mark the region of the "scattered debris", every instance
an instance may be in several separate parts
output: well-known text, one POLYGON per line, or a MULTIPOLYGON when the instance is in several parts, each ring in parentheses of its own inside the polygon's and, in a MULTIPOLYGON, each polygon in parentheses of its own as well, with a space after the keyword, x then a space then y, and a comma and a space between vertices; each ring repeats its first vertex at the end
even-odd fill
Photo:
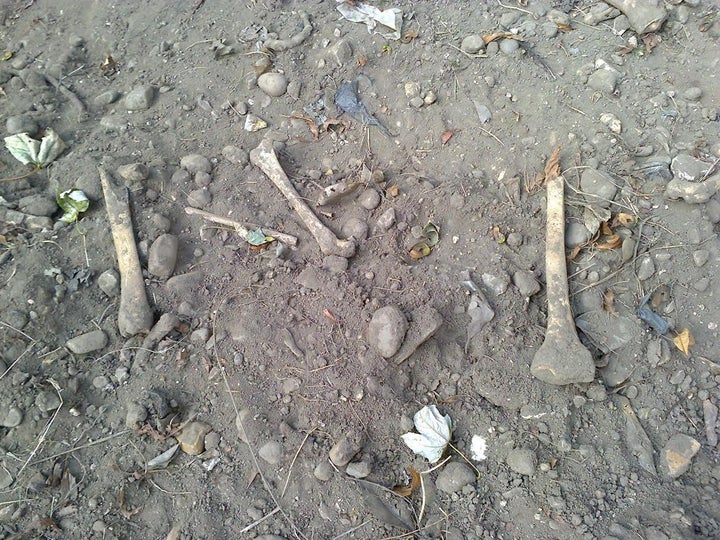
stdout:
POLYGON ((209 221, 233 227, 240 237, 251 245, 262 245, 276 240, 292 247, 298 246, 298 238, 288 234, 265 227, 260 227, 250 224, 245 224, 226 218, 192 207, 185 207, 185 213, 191 215, 198 215, 209 221))
POLYGON ((398 8, 390 8, 385 10, 381 10, 371 5, 353 0, 337 0, 338 4, 337 9, 345 19, 351 22, 364 23, 368 28, 368 33, 377 33, 388 39, 397 40, 401 39, 401 31, 403 16, 402 10, 398 8))
POLYGON ((263 44, 264 47, 274 52, 281 52, 298 46, 304 42, 310 35, 313 29, 308 13, 304 11, 299 11, 298 14, 301 19, 302 26, 299 32, 288 38, 284 39, 266 39, 263 44))
POLYGON ((431 222, 429 222, 423 229, 421 239, 416 243, 412 247, 409 251, 409 254, 412 259, 417 260, 428 256, 431 252, 432 248, 436 246, 439 242, 440 228, 431 222))
POLYGON ((389 137, 395 136, 369 112, 359 96, 359 78, 352 81, 343 83, 336 92, 334 100, 337 107, 342 111, 347 113, 356 120, 365 125, 370 125, 375 126, 384 134, 389 137))

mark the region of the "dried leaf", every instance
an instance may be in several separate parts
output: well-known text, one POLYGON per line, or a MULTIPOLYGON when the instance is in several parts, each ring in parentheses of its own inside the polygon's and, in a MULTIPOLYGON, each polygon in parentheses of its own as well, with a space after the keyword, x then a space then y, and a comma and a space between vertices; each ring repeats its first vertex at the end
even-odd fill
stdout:
POLYGON ((575 246, 567 256, 566 258, 567 262, 570 262, 574 260, 579 254, 586 245, 587 244, 580 244, 575 246))
POLYGON ((531 193, 539 189, 545 184, 545 175, 543 171, 539 171, 526 187, 526 192, 531 193))
POLYGON ((391 185, 387 190, 387 194, 392 197, 397 197, 399 194, 399 186, 397 185, 391 185))
POLYGON ((545 179, 555 178, 560 175, 559 168, 559 157, 560 147, 558 146, 553 152, 546 162, 544 171, 545 179))
POLYGON ((637 220, 636 216, 626 213, 620 213, 613 219, 613 225, 619 225, 627 227, 631 224, 635 223, 637 220))
POLYGON ((483 41, 485 45, 486 45, 496 40, 501 39, 513 39, 519 41, 525 41, 525 39, 518 35, 510 32, 494 32, 496 33, 487 34, 483 36, 483 41))
POLYGON ((618 248, 622 245, 622 239, 619 234, 612 234, 605 239, 605 241, 596 245, 597 249, 602 251, 611 250, 618 248))
POLYGON ((655 47, 661 42, 660 38, 657 34, 651 33, 652 34, 647 34, 642 37, 645 46, 648 54, 650 54, 655 47))
POLYGON ((499 226, 494 226, 491 231, 491 234, 494 240, 499 244, 504 244, 506 240, 506 236, 501 231, 499 226))
POLYGON ((690 347, 694 345, 695 341, 688 328, 684 328, 684 329, 672 339, 676 347, 687 356, 689 357, 690 347))
POLYGON ((411 42, 418 37, 419 33, 417 29, 411 29, 406 32, 403 37, 402 42, 406 44, 411 42))
POLYGON ((428 459, 432 464, 440 460, 452 437, 452 421, 449 415, 442 416, 435 405, 430 405, 422 408, 415 414, 413 419, 417 433, 406 433, 401 436, 406 445, 417 454, 428 459))
POLYGON ((339 320, 337 318, 329 309, 325 308, 324 310, 323 308, 323 316, 325 317, 334 324, 339 324, 339 320))
POLYGON ((603 310, 616 315, 617 312, 614 306, 615 300, 615 294, 612 289, 608 289, 602 293, 602 308, 603 310))
POLYGON ((610 225, 607 221, 603 221, 600 225, 600 231, 602 235, 609 236, 613 234, 612 229, 610 225))
POLYGON ((393 492, 403 497, 408 497, 417 489, 421 486, 421 479, 420 474, 417 470, 412 467, 407 467, 406 470, 410 477, 411 481, 410 485, 400 486, 396 486, 392 488, 393 492))
POLYGON ((429 255, 431 251, 431 247, 427 245, 427 240, 422 240, 413 245, 409 252, 410 257, 415 260, 423 258, 429 255))
POLYGON ((360 67, 364 67, 366 64, 368 60, 368 57, 364 55, 362 55, 357 58, 357 66, 360 67))
POLYGON ((454 130, 445 130, 441 135, 440 139, 441 143, 442 146, 446 145, 451 138, 452 138, 454 134, 454 130))
POLYGON ((562 23, 556 23, 558 30, 562 32, 569 32, 574 30, 574 28, 569 25, 562 23))

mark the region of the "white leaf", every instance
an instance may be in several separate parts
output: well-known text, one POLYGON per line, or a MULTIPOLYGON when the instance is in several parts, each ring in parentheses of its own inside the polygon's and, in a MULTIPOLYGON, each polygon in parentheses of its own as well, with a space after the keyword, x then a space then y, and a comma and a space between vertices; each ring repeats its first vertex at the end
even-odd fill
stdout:
POLYGON ((47 128, 45 134, 40 142, 32 138, 26 133, 22 133, 10 136, 5 138, 5 144, 9 152, 19 161, 24 164, 31 164, 40 167, 44 167, 56 159, 63 151, 66 148, 64 143, 57 133, 53 129, 47 128))
POLYGON ((487 459, 486 453, 487 449, 487 444, 486 439, 478 435, 473 435, 471 442, 471 449, 470 447, 471 458, 476 461, 482 461, 487 459))
POLYGON ((64 143, 57 133, 50 128, 45 130, 45 134, 41 140, 40 147, 37 158, 37 163, 42 167, 46 166, 57 158, 64 150, 66 148, 64 143))
POLYGON ((442 456, 452 436, 452 422, 449 415, 442 416, 435 405, 431 405, 422 408, 414 416, 414 421, 415 427, 418 433, 407 433, 402 436, 403 441, 413 452, 426 458, 432 463, 436 463, 442 456))

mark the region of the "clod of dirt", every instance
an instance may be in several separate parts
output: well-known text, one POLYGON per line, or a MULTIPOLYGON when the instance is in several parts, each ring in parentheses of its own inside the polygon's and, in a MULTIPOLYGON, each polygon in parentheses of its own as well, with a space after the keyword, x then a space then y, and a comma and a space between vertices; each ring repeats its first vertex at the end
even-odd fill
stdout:
POLYGON ((362 448, 364 441, 364 436, 361 434, 350 433, 341 436, 341 437, 330 450, 329 455, 331 461, 338 467, 343 467, 349 463, 353 457, 359 453, 362 448))
POLYGON ((400 308, 394 305, 390 305, 379 309, 374 313, 369 324, 367 335, 370 344, 383 358, 390 358, 399 350, 402 344, 409 325, 407 320, 400 308))
POLYGON ((474 483, 476 479, 476 474, 466 463, 454 461, 447 464, 442 468, 438 475, 436 482, 436 487, 441 491, 448 493, 454 493, 460 491, 467 485, 474 483))
POLYGON ((206 157, 199 154, 190 154, 181 158, 180 163, 180 168, 187 170, 191 175, 200 171, 208 173, 212 173, 212 164, 206 157))
POLYGON ((186 425, 176 437, 182 451, 189 455, 199 455, 205 450, 205 435, 211 431, 211 427, 207 424, 198 421, 194 421, 186 425))
POLYGON ((537 464, 537 457, 534 451, 528 448, 515 448, 510 451, 507 456, 506 461, 509 467, 514 471, 524 476, 532 476, 535 472, 537 464))

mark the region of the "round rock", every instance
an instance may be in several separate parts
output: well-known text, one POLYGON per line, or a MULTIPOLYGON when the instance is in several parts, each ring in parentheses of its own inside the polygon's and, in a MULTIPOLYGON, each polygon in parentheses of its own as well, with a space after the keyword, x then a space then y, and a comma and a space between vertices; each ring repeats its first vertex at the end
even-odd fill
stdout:
POLYGON ((611 203, 617 191, 617 188, 612 178, 607 173, 593 169, 587 169, 581 174, 580 184, 580 188, 586 195, 587 201, 602 207, 608 207, 611 203))
POLYGON ((513 277, 513 282, 523 297, 528 298, 540 291, 540 285, 531 271, 518 270, 513 277))
POLYGON ((189 455, 199 455, 204 451, 205 445, 204 439, 206 434, 210 432, 211 430, 210 426, 202 422, 193 421, 186 425, 183 429, 176 437, 182 451, 189 455))
POLYGON ((367 189, 361 193, 358 198, 358 203, 364 208, 368 210, 372 210, 378 207, 381 201, 380 194, 374 189, 367 189))
POLYGON ((464 38, 461 43, 460 49, 464 52, 470 54, 476 54, 484 49, 484 42, 481 35, 469 35, 464 38))
POLYGON ((390 358, 399 350, 402 344, 409 325, 407 320, 400 308, 394 305, 390 305, 377 310, 373 315, 368 328, 368 340, 371 346, 384 358, 390 358))
POLYGON ((287 90, 288 82, 286 76, 280 73, 270 72, 272 73, 265 73, 259 76, 257 82, 258 87, 266 94, 272 97, 278 97, 283 95, 287 90))
POLYGON ((112 298, 118 296, 120 292, 119 277, 118 273, 114 269, 109 269, 100 274, 97 281, 98 286, 108 297, 112 298))
POLYGON ((152 86, 146 85, 142 85, 136 87, 125 96, 122 103, 125 109, 132 111, 146 110, 151 106, 154 96, 154 90, 152 86))
POLYGON ((148 270, 151 274, 163 279, 167 279, 173 274, 177 260, 178 246, 178 240, 177 236, 170 234, 162 234, 154 241, 149 250, 148 259, 148 270))
POLYGON ((11 406, 4 412, 4 416, 0 422, 1 426, 9 428, 14 428, 21 424, 23 419, 23 411, 16 406, 11 406))
POLYGON ((460 490, 464 487, 475 482, 476 476, 474 472, 467 464, 459 462, 450 462, 440 472, 437 478, 436 485, 439 490, 448 493, 454 493, 460 490))
POLYGON ((532 476, 535 472, 537 464, 537 458, 535 453, 528 448, 515 448, 509 452, 506 461, 508 465, 511 469, 519 474, 526 476, 532 476))
POLYGON ((72 338, 66 342, 66 347, 73 353, 79 355, 89 354, 90 353, 104 348, 108 342, 108 338, 104 331, 98 329, 72 338))
POLYGON ((199 154, 191 154, 183 157, 180 162, 180 167, 192 174, 202 171, 204 172, 211 173, 212 169, 212 164, 206 157, 199 154))
POLYGON ((56 392, 42 391, 36 396, 35 403, 39 410, 45 413, 56 410, 61 405, 61 401, 59 397, 56 392))
POLYGON ((270 464, 274 465, 280 462, 282 458, 283 452, 282 446, 279 442, 275 441, 271 441, 260 447, 258 451, 258 455, 265 461, 270 464))

